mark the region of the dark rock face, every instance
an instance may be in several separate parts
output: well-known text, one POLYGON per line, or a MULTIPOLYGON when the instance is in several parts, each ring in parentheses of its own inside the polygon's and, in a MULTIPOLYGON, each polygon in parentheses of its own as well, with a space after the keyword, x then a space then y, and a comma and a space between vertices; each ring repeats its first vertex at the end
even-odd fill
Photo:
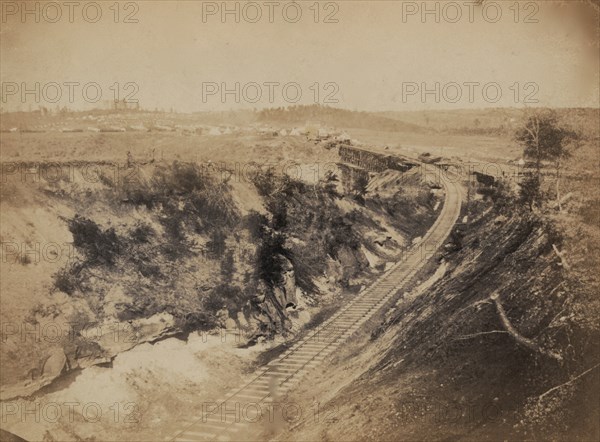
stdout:
POLYGON ((296 295, 296 283, 294 269, 292 263, 285 257, 281 255, 277 255, 277 260, 281 262, 282 267, 281 278, 282 279, 280 283, 271 288, 262 283, 261 287, 265 294, 257 296, 259 314, 254 316, 255 319, 276 331, 281 332, 288 330, 291 325, 290 319, 287 312, 288 308, 295 308, 298 303, 296 295))
POLYGON ((349 280, 354 277, 360 272, 369 267, 369 263, 364 253, 359 249, 352 249, 348 247, 342 247, 338 253, 338 259, 342 266, 343 272, 342 278, 344 283, 348 284, 349 280))

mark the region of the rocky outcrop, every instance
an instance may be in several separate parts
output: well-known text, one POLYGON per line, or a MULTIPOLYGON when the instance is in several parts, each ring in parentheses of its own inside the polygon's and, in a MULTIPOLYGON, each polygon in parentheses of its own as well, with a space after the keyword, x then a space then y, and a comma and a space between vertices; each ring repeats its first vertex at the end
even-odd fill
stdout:
POLYGON ((270 287, 263 283, 259 284, 258 291, 259 292, 252 302, 248 305, 244 312, 245 317, 248 318, 248 326, 254 329, 252 334, 256 336, 263 335, 269 335, 273 333, 284 333, 290 329, 291 325, 291 320, 288 313, 288 309, 295 309, 298 304, 298 300, 296 296, 296 282, 294 269, 292 263, 284 256, 278 254, 277 258, 280 262, 282 267, 280 284, 270 287))
POLYGON ((286 258, 280 255, 280 259, 283 261, 282 276, 283 281, 280 287, 275 287, 275 293, 280 305, 285 309, 290 308, 295 308, 298 302, 296 298, 296 283, 294 269, 292 263, 286 258))
POLYGON ((54 348, 49 350, 49 354, 41 360, 37 367, 28 368, 27 366, 22 368, 27 379, 17 384, 3 386, 0 392, 0 400, 7 400, 21 396, 29 396, 44 387, 48 385, 64 372, 67 368, 67 358, 63 350, 59 348, 54 348))
POLYGON ((348 247, 343 247, 338 252, 338 258, 343 270, 342 278, 345 285, 349 284, 351 279, 369 267, 369 262, 364 252, 360 249, 352 249, 348 247))
POLYGON ((23 367, 23 376, 24 380, 19 383, 3 386, 0 392, 0 400, 9 400, 18 397, 28 397, 51 383, 65 373, 75 369, 81 369, 96 365, 110 362, 117 355, 132 348, 141 343, 152 342, 170 335, 176 332, 174 319, 170 314, 162 313, 145 318, 124 322, 117 322, 109 320, 93 325, 87 326, 79 330, 75 328, 66 337, 63 347, 51 347, 35 367, 23 367))

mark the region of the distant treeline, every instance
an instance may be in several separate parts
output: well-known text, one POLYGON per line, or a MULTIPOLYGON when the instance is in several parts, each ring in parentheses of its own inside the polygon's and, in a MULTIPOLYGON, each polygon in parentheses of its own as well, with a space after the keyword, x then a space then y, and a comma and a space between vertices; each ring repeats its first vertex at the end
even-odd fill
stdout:
POLYGON ((467 135, 490 136, 502 136, 511 135, 514 131, 512 127, 506 127, 502 125, 498 127, 461 127, 453 128, 445 127, 439 130, 439 132, 444 133, 455 135, 467 135))
MULTIPOLYGON (((418 125, 427 131, 445 134, 459 135, 500 136, 511 136, 526 120, 528 114, 542 108, 488 108, 484 109, 425 110, 421 111, 391 111, 378 113, 377 115, 410 124, 418 125)), ((583 139, 597 139, 600 133, 598 125, 598 110, 593 108, 555 108, 554 110, 561 121, 570 128, 580 133, 583 139)))
POLYGON ((371 129, 389 131, 399 131, 422 132, 427 130, 418 125, 404 122, 366 112, 353 111, 314 104, 315 105, 303 105, 265 109, 258 112, 258 120, 264 122, 283 122, 293 124, 305 124, 313 121, 325 125, 339 127, 347 127, 371 129))

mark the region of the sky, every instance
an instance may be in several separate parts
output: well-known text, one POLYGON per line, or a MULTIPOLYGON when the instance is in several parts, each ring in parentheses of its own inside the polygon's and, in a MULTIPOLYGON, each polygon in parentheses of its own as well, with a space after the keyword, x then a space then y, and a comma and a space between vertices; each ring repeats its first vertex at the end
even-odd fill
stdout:
POLYGON ((486 2, 481 6, 459 2, 348 1, 334 2, 214 2, 188 1, 78 2, 71 12, 66 2, 30 2, 26 7, 33 12, 23 15, 23 2, 2 2, 2 19, 0 25, 0 72, 3 110, 27 110, 41 105, 52 108, 62 104, 79 110, 106 105, 116 97, 139 100, 141 108, 183 111, 217 111, 317 103, 355 110, 380 111, 527 106, 571 107, 599 107, 598 8, 582 2, 486 2), (233 12, 222 16, 224 7, 233 12))

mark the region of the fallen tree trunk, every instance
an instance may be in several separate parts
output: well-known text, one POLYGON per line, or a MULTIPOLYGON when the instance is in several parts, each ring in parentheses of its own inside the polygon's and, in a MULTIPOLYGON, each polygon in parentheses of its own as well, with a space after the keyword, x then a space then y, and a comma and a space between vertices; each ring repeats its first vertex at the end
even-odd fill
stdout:
POLYGON ((493 293, 489 298, 494 302, 503 326, 510 336, 518 342, 521 345, 531 350, 542 354, 558 361, 562 361, 562 356, 555 352, 544 349, 532 340, 521 335, 515 328, 510 321, 502 305, 499 300, 499 297, 497 293, 493 293))

